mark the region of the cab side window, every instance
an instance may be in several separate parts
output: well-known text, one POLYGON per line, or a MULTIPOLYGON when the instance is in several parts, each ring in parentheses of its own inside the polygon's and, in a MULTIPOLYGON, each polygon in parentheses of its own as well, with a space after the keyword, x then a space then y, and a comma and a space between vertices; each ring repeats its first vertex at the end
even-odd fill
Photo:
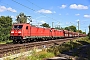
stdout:
POLYGON ((28 28, 28 26, 26 26, 26 31, 28 28))

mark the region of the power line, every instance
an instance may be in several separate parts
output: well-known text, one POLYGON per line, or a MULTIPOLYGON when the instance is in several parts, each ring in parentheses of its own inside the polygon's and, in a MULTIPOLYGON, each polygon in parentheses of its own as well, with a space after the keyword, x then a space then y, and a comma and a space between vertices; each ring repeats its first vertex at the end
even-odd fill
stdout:
POLYGON ((28 0, 27 1, 33 5, 34 5, 42 9, 44 9, 39 6, 35 4, 28 0))
MULTIPOLYGON (((33 11, 35 11, 35 10, 22 4, 14 0, 11 0, 14 2, 20 5, 33 11)), ((43 14, 41 12, 40 14, 47 17, 56 21, 56 20, 43 14)))
MULTIPOLYGON (((8 5, 6 6, 11 6, 9 4, 2 2, 1 3, 8 5)), ((14 12, 17 13, 18 15, 18 12, 14 12)))
MULTIPOLYGON (((43 8, 33 3, 29 0, 26 0, 33 5, 37 6, 38 8, 43 9, 43 8)), ((56 19, 49 17, 50 18, 56 21, 56 19)), ((59 21, 58 20, 58 22, 59 22, 59 21)))
POLYGON ((20 5, 29 9, 33 11, 35 11, 35 10, 22 4, 14 0, 11 0, 14 2, 20 5))
MULTIPOLYGON (((14 7, 18 9, 23 10, 21 9, 11 5, 4 2, 0 2, 2 3, 8 5, 6 6, 14 7)), ((18 15, 20 13, 16 12, 14 12, 18 15)), ((30 13, 30 12, 24 10, 25 12, 30 13)), ((22 12, 23 12, 23 11, 22 10, 22 12)))

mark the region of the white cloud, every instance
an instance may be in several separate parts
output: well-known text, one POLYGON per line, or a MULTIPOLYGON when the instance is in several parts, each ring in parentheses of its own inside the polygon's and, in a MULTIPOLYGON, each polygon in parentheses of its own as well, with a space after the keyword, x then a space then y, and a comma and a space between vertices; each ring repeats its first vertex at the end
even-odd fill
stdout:
POLYGON ((90 15, 84 15, 85 18, 90 18, 90 15))
POLYGON ((81 14, 76 14, 74 15, 79 16, 81 14))
POLYGON ((78 9, 79 10, 84 9, 88 9, 88 6, 80 5, 82 4, 76 5, 77 4, 72 4, 71 6, 70 4, 70 9, 78 9))
POLYGON ((3 12, 8 10, 9 11, 14 12, 18 12, 16 10, 11 8, 11 7, 8 8, 4 6, 0 6, 0 12, 3 12))
POLYGON ((7 7, 7 10, 13 12, 18 12, 16 10, 11 8, 10 6, 8 9, 7 7))
POLYGON ((66 8, 66 5, 63 5, 59 8, 66 8))
POLYGON ((40 24, 46 23, 44 20, 39 21, 42 23, 40 24))
POLYGON ((42 9, 37 11, 39 13, 49 13, 47 14, 53 13, 53 12, 49 10, 42 9))
POLYGON ((2 12, 6 11, 6 7, 4 6, 0 6, 0 12, 2 12))

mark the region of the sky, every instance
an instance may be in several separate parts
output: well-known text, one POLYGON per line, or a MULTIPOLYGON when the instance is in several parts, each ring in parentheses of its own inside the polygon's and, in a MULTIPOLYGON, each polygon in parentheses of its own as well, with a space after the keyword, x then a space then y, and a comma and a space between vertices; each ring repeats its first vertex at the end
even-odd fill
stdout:
POLYGON ((80 24, 79 25, 79 29, 85 32, 85 29, 87 34, 88 32, 88 27, 90 24, 90 0, 0 0, 0 16, 11 16, 13 18, 13 22, 15 22, 16 16, 20 14, 19 13, 23 12, 25 15, 30 16, 31 16, 32 21, 31 23, 35 25, 39 25, 44 23, 48 23, 52 28, 52 23, 53 21, 53 26, 55 27, 60 25, 60 27, 64 27, 62 28, 73 25, 76 26, 77 30, 78 28, 78 20, 80 24))

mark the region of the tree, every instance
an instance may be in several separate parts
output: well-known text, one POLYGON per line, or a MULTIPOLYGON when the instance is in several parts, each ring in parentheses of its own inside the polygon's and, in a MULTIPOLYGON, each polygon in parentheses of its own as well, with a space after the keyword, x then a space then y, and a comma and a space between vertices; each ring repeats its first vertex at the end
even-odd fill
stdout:
POLYGON ((8 39, 10 35, 10 31, 12 26, 12 18, 10 16, 6 16, 5 18, 5 16, 1 16, 0 19, 0 41, 3 41, 8 39))
POLYGON ((73 26, 65 27, 66 31, 67 30, 75 32, 77 31, 76 27, 72 25, 73 26))
POLYGON ((90 24, 89 26, 89 33, 88 34, 90 40, 90 24))
POLYGON ((79 33, 82 33, 82 30, 79 30, 79 33))
POLYGON ((16 23, 27 23, 27 18, 25 14, 24 13, 20 13, 17 17, 16 21, 18 22, 16 23))
POLYGON ((45 23, 41 25, 39 26, 41 26, 50 28, 49 24, 45 23))
POLYGON ((86 32, 81 32, 84 34, 86 34, 86 32))
POLYGON ((77 32, 82 33, 82 30, 80 30, 78 31, 77 29, 77 32))
POLYGON ((73 26, 69 26, 70 30, 74 32, 75 32, 77 31, 76 27, 72 25, 73 26))
POLYGON ((69 31, 70 30, 69 27, 64 27, 66 28, 64 29, 69 31))

